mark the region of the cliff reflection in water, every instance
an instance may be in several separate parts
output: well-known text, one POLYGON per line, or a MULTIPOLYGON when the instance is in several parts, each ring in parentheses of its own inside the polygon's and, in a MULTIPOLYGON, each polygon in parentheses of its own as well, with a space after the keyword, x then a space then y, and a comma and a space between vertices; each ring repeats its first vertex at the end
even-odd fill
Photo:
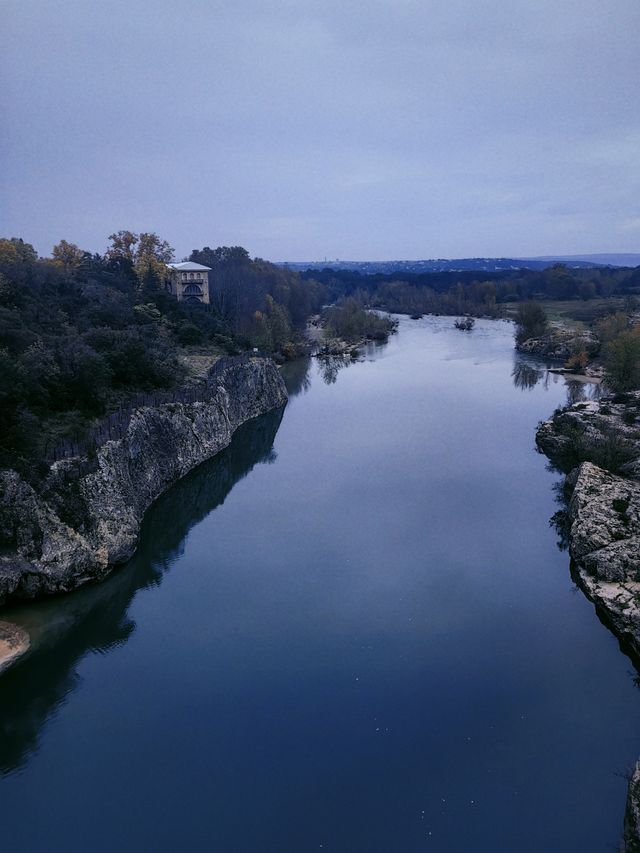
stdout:
POLYGON ((135 630, 135 624, 127 617, 130 605, 138 590, 160 584, 164 573, 180 553, 189 530, 224 501, 231 490, 257 463, 274 461, 273 443, 283 416, 282 408, 245 424, 236 433, 229 447, 178 482, 152 507, 143 525, 139 550, 131 561, 104 583, 65 596, 3 610, 2 618, 23 625, 31 634, 33 651, 14 669, 7 672, 0 681, 0 774, 6 775, 23 765, 36 749, 42 727, 79 683, 80 679, 75 667, 89 651, 105 652, 117 645, 125 643, 135 630))
POLYGON ((289 397, 291 398, 308 391, 311 385, 311 381, 309 376, 311 365, 311 357, 307 356, 290 361, 282 365, 281 370, 281 374, 284 380, 289 397))

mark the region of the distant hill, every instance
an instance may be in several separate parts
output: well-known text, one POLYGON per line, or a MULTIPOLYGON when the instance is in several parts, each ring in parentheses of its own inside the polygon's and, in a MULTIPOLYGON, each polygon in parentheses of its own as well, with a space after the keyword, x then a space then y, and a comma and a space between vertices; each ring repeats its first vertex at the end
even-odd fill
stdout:
POLYGON ((541 256, 524 260, 538 262, 562 262, 571 265, 575 263, 585 262, 590 265, 602 266, 633 267, 640 266, 640 253, 601 253, 599 254, 569 255, 559 256, 541 256))
POLYGON ((574 269, 594 268, 600 266, 640 266, 640 254, 595 254, 576 256, 549 256, 534 258, 483 258, 365 261, 348 261, 342 260, 298 262, 284 262, 280 265, 299 271, 310 269, 324 269, 347 270, 358 272, 363 275, 374 274, 449 272, 468 271, 491 272, 525 269, 542 270, 560 262, 574 269))
MULTIPOLYGON (((524 269, 546 269, 556 261, 544 259, 482 258, 467 258, 462 259, 391 260, 387 261, 349 261, 337 260, 331 261, 285 262, 282 265, 294 270, 321 269, 350 270, 364 275, 373 274, 409 273, 417 274, 435 272, 481 271, 490 272, 524 269)), ((568 264, 574 268, 590 268, 599 265, 593 262, 577 260, 568 264)))

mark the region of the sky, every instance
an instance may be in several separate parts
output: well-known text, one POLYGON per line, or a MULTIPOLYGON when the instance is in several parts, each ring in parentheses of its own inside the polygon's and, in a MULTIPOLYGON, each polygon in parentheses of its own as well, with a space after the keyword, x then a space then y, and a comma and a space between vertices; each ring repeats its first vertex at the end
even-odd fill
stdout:
POLYGON ((0 0, 0 235, 23 237, 45 256, 62 237, 90 251, 103 252, 114 230, 155 231, 175 246, 177 259, 202 246, 242 245, 253 255, 273 260, 376 259, 501 256, 640 251, 640 0, 251 0, 0 0))

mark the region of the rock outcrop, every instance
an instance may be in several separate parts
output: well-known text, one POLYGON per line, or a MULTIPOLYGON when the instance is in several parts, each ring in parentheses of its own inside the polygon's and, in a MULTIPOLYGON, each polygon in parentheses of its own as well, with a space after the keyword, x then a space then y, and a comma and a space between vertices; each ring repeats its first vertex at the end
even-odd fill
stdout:
MULTIPOLYGON (((623 397, 578 404, 555 413, 551 419, 539 425, 536 438, 538 446, 560 469, 566 471, 565 493, 569 498, 566 514, 567 534, 574 578, 596 607, 603 620, 619 638, 635 659, 640 661, 640 429, 636 424, 636 415, 640 402, 640 391, 623 397)), ((640 852, 640 761, 636 766, 629 784, 622 849, 626 853, 640 852)))
POLYGON ((35 487, 24 481, 15 471, 0 471, 0 605, 8 600, 68 591, 89 582, 103 578, 114 566, 127 560, 136 549, 143 515, 155 499, 189 471, 227 446, 237 428, 244 422, 284 405, 287 399, 284 383, 275 364, 270 359, 239 357, 212 368, 206 380, 209 392, 204 402, 168 403, 155 407, 141 407, 133 413, 122 438, 107 442, 98 448, 94 459, 76 457, 55 462, 41 484, 35 487))
POLYGON ((530 338, 517 344, 517 350, 523 353, 565 362, 573 355, 580 352, 584 352, 590 358, 598 354, 600 345, 594 334, 587 330, 578 332, 564 328, 554 328, 545 335, 535 338, 530 338))
POLYGON ((621 853, 640 853, 640 761, 635 766, 629 782, 628 793, 625 815, 623 840, 621 848, 621 853))
POLYGON ((555 413, 551 419, 539 425, 536 436, 537 445, 558 467, 566 472, 565 493, 570 496, 567 509, 567 526, 569 549, 578 581, 616 633, 640 656, 640 427, 636 422, 636 412, 640 405, 640 391, 622 397, 579 403, 555 413))

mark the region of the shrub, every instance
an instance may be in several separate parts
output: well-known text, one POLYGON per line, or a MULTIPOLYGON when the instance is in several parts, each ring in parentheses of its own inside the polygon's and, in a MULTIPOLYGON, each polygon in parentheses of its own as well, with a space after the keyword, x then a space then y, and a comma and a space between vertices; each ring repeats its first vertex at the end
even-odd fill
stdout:
POLYGON ((606 383, 615 391, 626 391, 640 387, 640 334, 635 330, 629 330, 620 333, 612 340, 608 342, 605 348, 606 383))
POLYGON ((548 322, 546 312, 541 304, 534 302, 523 302, 518 305, 516 320, 516 339, 517 343, 521 343, 529 339, 539 337, 546 333, 548 329, 548 322))
POLYGON ((618 429, 608 428, 597 434, 587 433, 579 427, 574 427, 564 433, 566 437, 570 439, 570 443, 560 462, 564 469, 569 470, 584 462, 591 462, 599 467, 612 473, 619 473, 620 467, 638 457, 638 450, 635 444, 627 439, 618 429))

